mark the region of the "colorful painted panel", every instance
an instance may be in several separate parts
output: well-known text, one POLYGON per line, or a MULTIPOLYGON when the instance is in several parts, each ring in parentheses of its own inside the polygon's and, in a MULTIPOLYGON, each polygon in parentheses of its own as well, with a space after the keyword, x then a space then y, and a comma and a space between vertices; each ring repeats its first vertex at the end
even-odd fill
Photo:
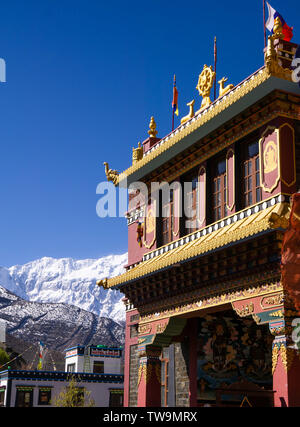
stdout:
POLYGON ((260 157, 261 182, 261 186, 265 192, 270 193, 276 188, 279 182, 280 176, 280 167, 279 150, 278 131, 272 127, 268 127, 265 131, 259 143, 260 157))
POLYGON ((151 249, 154 244, 156 240, 156 204, 154 199, 146 208, 145 219, 144 224, 143 243, 146 248, 151 249))
POLYGON ((258 326, 252 319, 235 319, 231 312, 227 315, 220 315, 207 315, 204 319, 199 319, 197 343, 197 399, 203 401, 214 401, 216 397, 216 389, 242 380, 243 379, 268 388, 272 387, 272 336, 269 331, 267 325, 258 326))
MULTIPOLYGON (((280 143, 280 156, 281 176, 281 180, 283 185, 287 187, 286 191, 296 184, 296 180, 295 147, 295 141, 294 129, 287 123, 279 127, 280 143)), ((296 187, 291 189, 296 192, 296 187)))

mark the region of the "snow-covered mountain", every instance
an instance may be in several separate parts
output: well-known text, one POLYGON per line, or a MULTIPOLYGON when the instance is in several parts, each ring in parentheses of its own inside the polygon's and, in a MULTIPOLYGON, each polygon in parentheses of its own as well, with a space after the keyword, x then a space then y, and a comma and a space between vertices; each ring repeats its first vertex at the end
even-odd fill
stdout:
POLYGON ((123 295, 119 291, 113 290, 105 290, 97 286, 96 282, 101 279, 107 277, 112 277, 121 274, 124 270, 123 266, 127 263, 127 254, 121 255, 112 255, 97 259, 75 260, 71 258, 66 258, 58 259, 47 257, 42 258, 24 265, 18 265, 8 268, 0 267, 0 285, 27 301, 53 303, 63 303, 73 305, 102 317, 107 317, 122 323, 125 319, 125 308, 122 299, 123 295))
POLYGON ((100 317, 92 313, 69 304, 61 303, 51 303, 29 302, 17 296, 4 288, 0 286, 0 320, 6 322, 7 342, 9 343, 12 338, 24 341, 25 348, 35 345, 41 340, 47 348, 59 351, 72 347, 78 344, 84 345, 95 344, 119 345, 124 343, 124 327, 115 322, 111 319, 104 317, 100 317))

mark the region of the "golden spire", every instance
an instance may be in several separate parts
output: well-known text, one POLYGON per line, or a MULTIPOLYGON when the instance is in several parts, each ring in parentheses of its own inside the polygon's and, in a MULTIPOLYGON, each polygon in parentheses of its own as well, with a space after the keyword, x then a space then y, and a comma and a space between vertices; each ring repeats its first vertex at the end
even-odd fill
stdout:
POLYGON ((282 34, 283 26, 282 28, 282 23, 279 17, 276 17, 274 21, 273 35, 273 39, 283 39, 284 37, 283 32, 282 34))
POLYGON ((152 116, 150 121, 148 135, 149 133, 150 138, 156 138, 156 136, 158 132, 156 130, 156 124, 153 116, 152 116))

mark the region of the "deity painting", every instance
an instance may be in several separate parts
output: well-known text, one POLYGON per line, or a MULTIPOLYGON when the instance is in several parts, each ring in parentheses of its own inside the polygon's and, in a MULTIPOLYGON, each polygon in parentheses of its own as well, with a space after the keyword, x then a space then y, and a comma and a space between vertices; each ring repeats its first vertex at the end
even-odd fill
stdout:
POLYGON ((228 373, 236 370, 237 368, 234 363, 232 363, 235 357, 235 351, 231 342, 231 332, 225 319, 216 319, 214 318, 210 321, 208 321, 207 329, 210 336, 204 348, 206 358, 206 362, 203 366, 203 370, 211 372, 216 377, 223 375, 228 376, 228 373))
POLYGON ((262 189, 266 192, 270 193, 277 187, 280 177, 280 166, 279 145, 279 141, 276 129, 268 127, 264 133, 265 136, 261 138, 259 143, 261 158, 260 157, 261 177, 261 183, 262 189))
POLYGON ((224 328, 222 324, 218 324, 215 329, 215 333, 213 336, 212 342, 213 356, 214 366, 217 371, 221 370, 225 367, 226 361, 227 350, 226 339, 224 328))
POLYGON ((277 169, 278 163, 278 151, 276 143, 273 141, 269 141, 266 146, 264 152, 263 156, 264 164, 264 173, 269 173, 277 169))
POLYGON ((155 215, 156 209, 156 204, 153 200, 152 204, 147 206, 146 211, 144 226, 143 243, 146 248, 151 249, 156 239, 156 219, 155 215))
POLYGON ((270 360, 271 356, 270 354, 272 343, 272 337, 270 333, 262 328, 263 327, 258 328, 256 323, 249 328, 247 333, 243 336, 243 341, 249 350, 247 358, 244 364, 244 374, 250 379, 258 379, 262 380, 268 378, 270 371, 270 360))
POLYGON ((208 315, 202 319, 199 319, 197 349, 197 373, 198 399, 205 401, 211 401, 215 399, 215 390, 219 388, 240 381, 242 377, 246 380, 254 382, 264 386, 272 382, 271 365, 271 351, 272 347, 271 343, 272 337, 268 330, 265 330, 263 326, 258 326, 253 320, 245 319, 236 319, 232 313, 227 312, 222 315, 208 315))
POLYGON ((154 231, 155 227, 155 215, 152 209, 149 209, 147 213, 146 221, 147 227, 147 232, 150 233, 154 231))

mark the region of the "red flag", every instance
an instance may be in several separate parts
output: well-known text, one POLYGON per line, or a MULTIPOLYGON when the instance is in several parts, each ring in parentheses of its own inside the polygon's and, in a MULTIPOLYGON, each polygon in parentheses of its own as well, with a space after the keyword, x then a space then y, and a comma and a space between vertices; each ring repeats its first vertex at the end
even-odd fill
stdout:
POLYGON ((178 91, 176 85, 176 77, 174 74, 173 96, 172 105, 173 112, 178 116, 179 112, 178 107, 178 91))
POLYGON ((273 33, 276 18, 279 18, 282 26, 282 32, 284 36, 284 40, 286 41, 290 41, 292 39, 293 35, 293 27, 288 26, 282 15, 278 12, 267 2, 266 2, 268 10, 269 16, 267 21, 265 25, 268 30, 273 33))
POLYGON ((282 32, 284 36, 284 40, 289 41, 293 38, 293 27, 289 27, 286 23, 283 25, 282 32))

